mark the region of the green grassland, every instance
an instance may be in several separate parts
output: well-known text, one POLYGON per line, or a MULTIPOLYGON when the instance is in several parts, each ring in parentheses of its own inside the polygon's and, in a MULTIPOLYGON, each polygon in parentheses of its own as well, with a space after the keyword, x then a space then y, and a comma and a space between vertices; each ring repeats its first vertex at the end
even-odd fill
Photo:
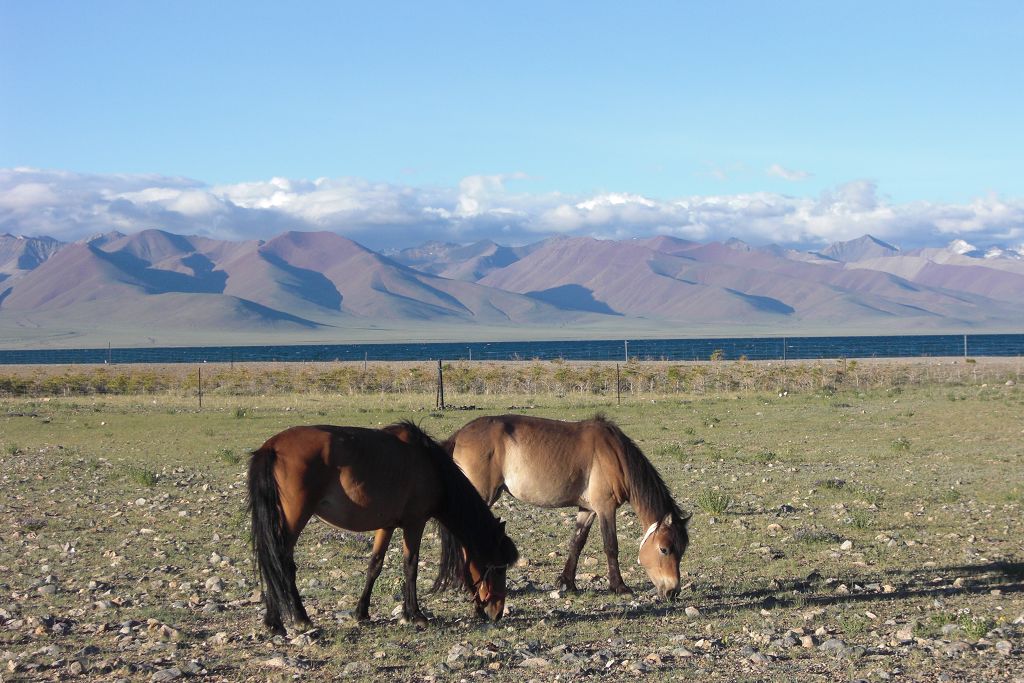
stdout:
POLYGON ((102 369, 151 380, 114 388, 44 386, 45 378, 97 371, 29 368, 0 374, 0 474, 0 674, 4 680, 360 680, 828 680, 1012 680, 1024 677, 1024 403, 1017 362, 967 364, 942 374, 908 362, 872 370, 863 363, 855 383, 847 364, 838 383, 834 367, 793 364, 781 376, 754 364, 728 363, 700 373, 659 366, 648 373, 665 381, 631 383, 618 404, 607 366, 542 364, 529 385, 489 366, 448 387, 448 402, 462 409, 436 410, 428 374, 401 385, 307 382, 337 367, 269 366, 247 369, 245 381, 209 383, 200 410, 191 370, 102 369), (622 567, 634 596, 609 594, 599 533, 592 534, 580 565, 580 594, 554 593, 575 512, 529 508, 505 497, 495 505, 523 557, 510 572, 509 611, 497 626, 477 621, 463 595, 426 593, 436 571, 437 539, 429 533, 422 554, 421 603, 433 620, 426 631, 400 625, 392 615, 402 586, 397 541, 393 544, 371 606, 372 624, 359 625, 350 618, 364 578, 370 535, 346 533, 312 522, 298 543, 299 585, 317 630, 306 636, 272 639, 263 632, 248 544, 244 472, 248 452, 288 425, 321 423, 378 426, 409 417, 441 439, 475 416, 505 412, 578 420, 602 411, 634 438, 665 478, 684 510, 694 510, 690 549, 682 564, 685 588, 676 603, 659 602, 635 558, 642 530, 628 505, 618 513, 622 567), (567 366, 575 374, 559 385, 553 377, 567 366), (568 381, 593 370, 592 385, 568 381))

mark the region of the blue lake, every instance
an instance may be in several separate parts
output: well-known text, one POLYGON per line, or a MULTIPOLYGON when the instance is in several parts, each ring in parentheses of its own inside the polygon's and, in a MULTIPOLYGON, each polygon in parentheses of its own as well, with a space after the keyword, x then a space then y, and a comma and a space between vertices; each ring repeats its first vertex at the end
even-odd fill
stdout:
POLYGON ((260 346, 230 346, 9 350, 0 351, 0 364, 175 363, 269 361, 297 362, 308 361, 415 360, 582 360, 623 361, 627 359, 683 361, 708 360, 714 354, 723 359, 775 360, 792 359, 925 357, 932 356, 1018 356, 1024 354, 1024 334, 987 334, 983 335, 937 335, 672 339, 590 340, 566 341, 301 345, 260 346))

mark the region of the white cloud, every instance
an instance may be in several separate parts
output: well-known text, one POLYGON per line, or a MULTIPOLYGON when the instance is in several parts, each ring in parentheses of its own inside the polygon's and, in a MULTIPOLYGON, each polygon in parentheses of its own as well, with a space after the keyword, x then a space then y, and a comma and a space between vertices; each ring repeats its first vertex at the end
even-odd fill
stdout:
POLYGON ((286 230, 332 230, 376 248, 417 244, 432 238, 463 242, 490 237, 506 243, 524 243, 557 233, 612 238, 665 234, 700 240, 724 240, 733 236, 755 244, 774 243, 799 246, 816 246, 869 233, 905 248, 944 245, 959 236, 983 247, 993 244, 1013 245, 1024 241, 1024 199, 988 195, 960 205, 928 202, 892 203, 871 181, 853 181, 824 192, 818 197, 797 197, 765 192, 728 195, 698 195, 665 200, 636 194, 609 192, 587 196, 509 191, 509 182, 526 177, 521 174, 468 176, 455 187, 420 187, 372 182, 357 178, 285 179, 212 186, 188 179, 159 176, 93 175, 23 169, 0 170, 0 232, 51 236, 68 241, 115 229, 126 233, 151 228, 229 239, 267 238, 286 230))
POLYGON ((771 165, 766 169, 766 173, 770 176, 778 177, 788 181, 794 182, 804 180, 809 178, 813 175, 807 171, 790 169, 784 167, 776 163, 771 165))

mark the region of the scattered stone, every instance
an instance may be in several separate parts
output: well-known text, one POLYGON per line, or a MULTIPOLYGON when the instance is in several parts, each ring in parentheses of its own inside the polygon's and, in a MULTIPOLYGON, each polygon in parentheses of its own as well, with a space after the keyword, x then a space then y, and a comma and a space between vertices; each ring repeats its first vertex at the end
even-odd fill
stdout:
POLYGON ((909 627, 897 630, 895 637, 896 641, 901 644, 912 643, 914 640, 913 629, 909 627))
POLYGON ((1004 657, 1009 657, 1012 653, 1013 649, 1011 643, 1006 640, 1000 640, 995 643, 994 648, 998 654, 1004 657))
POLYGON ((365 662, 350 662, 343 667, 342 672, 342 676, 347 677, 362 676, 371 672, 372 666, 365 662))
POLYGON ((41 595, 46 596, 51 596, 56 594, 57 590, 57 586, 54 584, 46 584, 37 588, 37 592, 41 595))
POLYGON ((215 576, 208 579, 205 583, 205 587, 207 591, 212 592, 221 592, 223 589, 223 582, 219 577, 215 576))
POLYGON ((546 668, 550 666, 550 662, 546 659, 539 657, 532 657, 523 660, 519 666, 525 668, 531 668, 535 669, 540 668, 546 668))
POLYGON ((754 664, 760 666, 766 666, 770 662, 769 658, 759 652, 755 652, 748 657, 749 661, 754 664))
POLYGON ((672 650, 671 653, 674 657, 681 658, 689 658, 694 656, 694 653, 685 647, 679 647, 672 650))
POLYGON ((181 677, 183 673, 179 668, 175 667, 163 669, 154 673, 151 678, 151 683, 161 683, 174 680, 181 677))
POLYGON ((967 642, 960 640, 956 640, 945 645, 942 650, 945 655, 951 658, 960 657, 971 651, 971 646, 967 642))
POLYGON ((691 606, 687 606, 684 611, 686 616, 690 618, 695 618, 699 617, 701 613, 698 608, 691 606))
POLYGON ((288 665, 287 658, 283 655, 278 654, 262 662, 263 665, 274 668, 286 668, 288 665))
POLYGON ((848 540, 846 540, 840 545, 840 549, 844 551, 847 551, 852 549, 853 545, 852 541, 848 540))
POLYGON ((803 648, 810 649, 814 648, 817 645, 815 636, 811 635, 804 635, 800 637, 800 643, 803 648))
POLYGON ((840 639, 830 638, 822 643, 819 647, 820 650, 830 653, 836 656, 842 656, 847 648, 846 643, 840 639))
POLYGON ((302 634, 297 636, 290 641, 290 645, 298 647, 307 647, 313 643, 313 638, 306 634, 302 634))

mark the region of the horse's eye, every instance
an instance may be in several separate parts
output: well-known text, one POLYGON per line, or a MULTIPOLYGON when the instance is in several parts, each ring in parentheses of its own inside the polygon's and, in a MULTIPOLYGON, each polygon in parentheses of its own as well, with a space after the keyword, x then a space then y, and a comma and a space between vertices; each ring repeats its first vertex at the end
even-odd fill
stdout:
POLYGON ((661 554, 664 555, 668 555, 669 553, 669 548, 665 547, 660 547, 659 549, 661 554))

